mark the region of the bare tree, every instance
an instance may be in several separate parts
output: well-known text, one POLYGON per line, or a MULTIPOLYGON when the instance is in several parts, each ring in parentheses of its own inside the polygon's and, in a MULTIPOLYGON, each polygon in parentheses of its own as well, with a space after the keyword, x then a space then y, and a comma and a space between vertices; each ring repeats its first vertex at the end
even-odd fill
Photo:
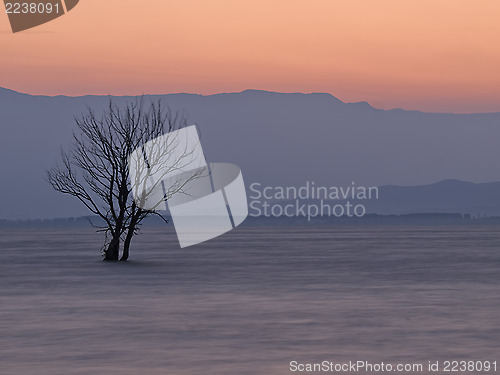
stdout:
MULTIPOLYGON (((162 183, 162 176, 156 172, 156 180, 151 184, 151 169, 156 162, 152 161, 152 157, 166 161, 170 156, 172 140, 164 140, 161 147, 154 147, 156 154, 152 156, 133 178, 142 180, 130 184, 130 175, 129 162, 139 162, 130 158, 133 152, 167 134, 186 125, 185 117, 178 112, 173 112, 159 102, 145 105, 142 98, 122 106, 117 105, 111 101, 102 115, 98 117, 90 108, 86 114, 75 118, 78 131, 73 134, 73 143, 67 151, 62 151, 62 164, 47 171, 47 180, 56 191, 73 196, 85 205, 93 214, 98 216, 105 224, 97 229, 106 233, 103 249, 104 260, 115 261, 119 260, 121 244, 124 248, 120 260, 126 261, 129 257, 130 244, 142 221, 149 215, 156 215, 168 222, 159 210, 172 195, 183 192, 184 185, 201 174, 202 170, 195 171, 178 183, 171 183, 167 188, 162 183), (143 193, 134 198, 133 189, 139 186, 143 193), (147 205, 143 200, 150 200, 147 205)), ((176 160, 170 160, 169 167, 160 171, 164 175, 175 169, 181 170, 183 165, 188 164, 192 150, 185 150, 180 157, 176 152, 176 160)))

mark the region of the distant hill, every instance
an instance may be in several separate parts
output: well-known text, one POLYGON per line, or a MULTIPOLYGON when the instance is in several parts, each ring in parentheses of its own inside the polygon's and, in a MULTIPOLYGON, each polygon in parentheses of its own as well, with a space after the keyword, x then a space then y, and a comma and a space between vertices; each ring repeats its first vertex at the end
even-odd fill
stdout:
MULTIPOLYGON (((339 186, 354 181, 359 185, 384 186, 379 206, 372 208, 383 212, 406 211, 447 211, 457 207, 478 210, 485 213, 497 211, 498 201, 483 198, 495 191, 496 185, 475 186, 458 183, 449 190, 439 186, 425 188, 398 188, 385 185, 426 185, 439 181, 453 179, 478 183, 500 180, 500 113, 464 115, 425 113, 414 111, 376 109, 365 103, 344 103, 330 94, 287 94, 253 90, 240 92, 214 95, 174 94, 146 97, 155 100, 162 99, 175 109, 184 109, 191 123, 199 123, 205 155, 209 161, 235 163, 241 167, 246 184, 257 182, 274 186, 300 185, 306 181, 314 181, 318 184, 339 186)), ((67 145, 74 129, 74 116, 86 111, 87 106, 98 112, 110 101, 107 96, 53 97, 28 95, 0 88, 0 167, 2 182, 0 186, 0 219, 27 219, 81 216, 88 214, 76 201, 52 191, 44 179, 44 170, 57 162, 60 148, 67 145)), ((131 97, 114 97, 117 102, 128 101, 131 97)))
MULTIPOLYGON (((388 185, 378 187, 378 199, 374 199, 377 194, 373 194, 373 199, 348 199, 353 205, 362 204, 366 207, 366 213, 382 215, 438 214, 456 214, 463 215, 467 214, 473 217, 500 216, 500 182, 484 183, 474 183, 455 180, 447 180, 431 184, 414 186, 402 186, 388 185)), ((338 204, 345 205, 345 200, 330 200, 322 196, 318 199, 298 199, 299 203, 309 205, 313 204, 321 207, 321 198, 325 204, 332 206, 338 204)), ((266 199, 261 197, 256 201, 267 202, 271 205, 279 205, 284 206, 295 203, 295 199, 266 199)), ((260 203, 255 206, 262 210, 262 204, 260 203)))
POLYGON ((367 204, 370 212, 375 212, 381 214, 434 213, 453 213, 470 214, 475 216, 479 215, 500 216, 500 182, 484 183, 475 183, 452 180, 446 180, 434 184, 418 186, 383 186, 379 188, 380 194, 379 200, 374 200, 367 204))

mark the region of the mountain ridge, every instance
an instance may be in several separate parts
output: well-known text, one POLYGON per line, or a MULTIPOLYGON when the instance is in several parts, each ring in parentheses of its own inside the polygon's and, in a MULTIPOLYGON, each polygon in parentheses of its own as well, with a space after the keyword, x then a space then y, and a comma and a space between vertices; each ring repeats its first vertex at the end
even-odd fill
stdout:
MULTIPOLYGON (((344 103, 330 94, 277 93, 259 90, 247 90, 240 93, 226 93, 211 95, 187 94, 147 95, 151 100, 164 99, 173 110, 185 111, 189 123, 199 125, 204 152, 208 162, 232 162, 242 169, 246 185, 257 182, 270 186, 299 186, 306 181, 315 181, 317 185, 330 186, 348 185, 354 180, 358 185, 373 186, 414 186, 452 179, 475 182, 500 180, 498 164, 500 157, 500 114, 476 114, 472 115, 438 114, 399 110, 378 110, 365 103, 344 103)), ((52 191, 44 179, 44 171, 58 161, 61 148, 67 148, 75 128, 74 117, 86 112, 89 107, 99 114, 109 103, 109 96, 34 96, 3 88, 0 92, 0 169, 4 181, 0 186, 0 219, 7 218, 67 217, 85 215, 78 203, 68 197, 52 191)), ((115 96, 111 100, 120 105, 136 97, 115 96)), ((402 199, 399 194, 392 193, 395 202, 402 199)), ((467 189, 457 184, 457 190, 467 189)), ((388 202, 389 208, 398 208, 388 202)))
POLYGON ((213 97, 229 95, 246 94, 263 94, 292 95, 319 97, 326 97, 332 100, 332 103, 336 103, 354 106, 363 106, 378 111, 387 111, 419 113, 425 114, 442 115, 452 115, 467 116, 500 114, 500 110, 492 112, 459 113, 449 112, 432 112, 410 109, 397 108, 385 109, 374 107, 368 101, 344 102, 331 93, 323 92, 312 92, 308 93, 300 92, 281 92, 262 89, 245 89, 241 91, 215 93, 211 94, 186 93, 182 92, 155 94, 121 95, 113 94, 96 94, 74 95, 55 95, 33 94, 18 91, 0 86, 0 95, 2 92, 11 94, 26 95, 32 97, 61 98, 77 99, 93 97, 102 98, 135 98, 143 96, 146 97, 165 97, 174 96, 207 97, 213 97))

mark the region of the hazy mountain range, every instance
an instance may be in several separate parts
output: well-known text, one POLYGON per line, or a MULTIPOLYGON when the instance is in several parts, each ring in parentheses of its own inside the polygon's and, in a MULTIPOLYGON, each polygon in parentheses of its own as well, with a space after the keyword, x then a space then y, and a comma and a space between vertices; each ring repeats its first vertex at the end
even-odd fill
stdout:
MULTIPOLYGON (((349 185, 353 180, 358 185, 381 186, 380 200, 367 207, 380 213, 441 212, 500 213, 500 184, 492 181, 500 181, 500 113, 463 115, 422 113, 415 111, 375 109, 366 103, 344 103, 329 94, 287 94, 248 90, 240 93, 210 95, 174 94, 146 97, 154 100, 162 99, 174 109, 184 109, 190 122, 200 125, 203 146, 207 160, 214 162, 233 162, 241 167, 247 186, 253 182, 274 186, 299 186, 307 181, 314 181, 317 185, 334 186, 349 185)), ((86 111, 87 106, 99 112, 109 103, 109 96, 64 97, 31 96, 0 88, 0 167, 2 183, 0 187, 0 219, 78 216, 88 214, 76 201, 52 191, 43 178, 45 169, 57 162, 60 149, 68 144, 74 127, 74 116, 86 111)), ((131 97, 112 97, 117 102, 128 101, 131 97)))
POLYGON ((370 201, 366 205, 370 212, 382 214, 434 213, 453 213, 470 214, 474 216, 500 216, 500 182, 485 183, 477 184, 454 180, 446 180, 434 184, 418 186, 382 186, 379 190, 379 199, 370 201))

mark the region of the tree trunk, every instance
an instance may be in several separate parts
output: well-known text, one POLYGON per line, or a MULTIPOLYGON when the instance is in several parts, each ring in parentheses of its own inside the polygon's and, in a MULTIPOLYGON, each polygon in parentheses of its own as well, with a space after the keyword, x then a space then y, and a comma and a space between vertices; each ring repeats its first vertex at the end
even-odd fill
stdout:
POLYGON ((127 261, 129 256, 129 250, 131 241, 134 235, 134 228, 132 227, 131 226, 128 230, 126 238, 124 242, 124 245, 123 254, 120 260, 121 261, 127 261))
POLYGON ((113 238, 107 249, 105 251, 105 256, 103 260, 106 261, 118 261, 119 255, 120 238, 118 236, 117 238, 113 238))

